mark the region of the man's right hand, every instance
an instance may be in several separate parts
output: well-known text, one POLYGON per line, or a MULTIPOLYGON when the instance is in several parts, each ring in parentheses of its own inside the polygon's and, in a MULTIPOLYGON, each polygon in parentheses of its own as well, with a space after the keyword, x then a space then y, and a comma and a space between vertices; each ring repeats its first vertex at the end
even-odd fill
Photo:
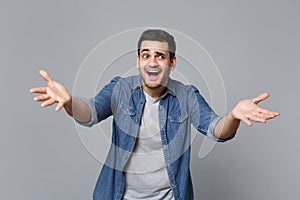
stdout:
POLYGON ((72 97, 67 91, 63 85, 57 82, 53 81, 47 72, 43 70, 39 70, 39 74, 43 77, 47 84, 47 86, 43 87, 39 87, 33 88, 29 91, 32 93, 42 94, 39 96, 34 97, 34 101, 39 102, 44 102, 40 105, 43 107, 47 107, 57 103, 57 105, 55 109, 55 111, 59 111, 62 107, 66 106, 70 106, 71 109, 72 105, 72 97))

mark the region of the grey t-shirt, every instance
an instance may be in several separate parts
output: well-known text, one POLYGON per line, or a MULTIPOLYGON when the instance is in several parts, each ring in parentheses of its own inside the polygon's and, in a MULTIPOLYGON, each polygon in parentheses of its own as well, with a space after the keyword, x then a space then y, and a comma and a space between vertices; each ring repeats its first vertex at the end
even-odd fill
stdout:
POLYGON ((161 140, 158 119, 158 113, 159 99, 155 99, 145 93, 146 101, 143 113, 141 124, 135 146, 134 150, 125 167, 125 191, 122 199, 130 200, 143 199, 155 200, 158 199, 170 200, 174 199, 172 190, 170 186, 163 153, 161 140))

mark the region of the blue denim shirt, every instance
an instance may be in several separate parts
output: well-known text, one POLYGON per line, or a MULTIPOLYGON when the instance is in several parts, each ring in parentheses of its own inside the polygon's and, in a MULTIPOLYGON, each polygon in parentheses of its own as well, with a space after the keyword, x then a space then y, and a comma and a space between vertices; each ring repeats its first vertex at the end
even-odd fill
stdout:
MULTIPOLYGON (((166 91, 160 98, 158 113, 159 123, 163 153, 170 184, 174 195, 175 200, 185 200, 194 199, 190 170, 191 124, 199 131, 211 139, 219 142, 223 142, 234 137, 234 133, 230 138, 223 140, 213 137, 213 131, 215 126, 221 117, 217 116, 194 86, 189 85, 185 85, 175 80, 169 79, 166 91)), ((120 200, 124 191, 124 168, 133 150, 141 121, 145 101, 145 97, 141 87, 141 77, 138 75, 125 78, 116 77, 108 84, 93 98, 86 100, 92 112, 92 117, 90 122, 81 124, 87 126, 91 126, 113 115, 112 138, 110 150, 96 184, 93 196, 94 200, 120 200)))

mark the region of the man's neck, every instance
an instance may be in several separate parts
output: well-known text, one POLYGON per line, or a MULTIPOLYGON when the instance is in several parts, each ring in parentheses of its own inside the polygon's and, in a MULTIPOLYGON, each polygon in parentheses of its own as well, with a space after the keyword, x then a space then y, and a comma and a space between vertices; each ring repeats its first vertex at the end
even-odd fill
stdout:
POLYGON ((162 96, 165 92, 167 88, 165 86, 161 86, 156 88, 150 88, 144 85, 142 87, 144 92, 146 93, 153 98, 157 98, 156 99, 162 96))

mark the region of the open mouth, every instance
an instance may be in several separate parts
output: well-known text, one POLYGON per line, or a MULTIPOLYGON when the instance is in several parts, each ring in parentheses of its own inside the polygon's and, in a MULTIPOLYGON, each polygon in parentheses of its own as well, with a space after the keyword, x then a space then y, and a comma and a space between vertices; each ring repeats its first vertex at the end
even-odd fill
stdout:
POLYGON ((150 76, 155 76, 159 74, 159 72, 157 71, 147 71, 147 74, 150 76))

